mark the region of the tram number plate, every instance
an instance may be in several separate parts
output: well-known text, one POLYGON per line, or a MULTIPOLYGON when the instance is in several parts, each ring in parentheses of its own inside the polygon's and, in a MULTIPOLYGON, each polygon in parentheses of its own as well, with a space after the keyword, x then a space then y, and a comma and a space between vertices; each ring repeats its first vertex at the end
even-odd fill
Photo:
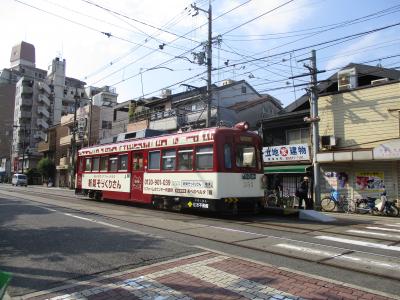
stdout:
POLYGON ((243 173, 242 175, 242 179, 248 180, 249 179, 253 180, 256 179, 256 174, 254 173, 243 173))

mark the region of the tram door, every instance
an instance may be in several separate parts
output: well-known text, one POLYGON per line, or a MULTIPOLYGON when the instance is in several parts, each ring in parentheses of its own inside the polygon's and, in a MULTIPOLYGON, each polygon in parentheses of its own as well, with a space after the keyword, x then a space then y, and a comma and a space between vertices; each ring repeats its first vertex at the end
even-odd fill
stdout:
POLYGON ((149 202, 151 198, 147 195, 143 195, 143 178, 144 168, 143 151, 134 151, 132 154, 132 174, 131 179, 132 177, 131 190, 131 199, 138 202, 149 202))

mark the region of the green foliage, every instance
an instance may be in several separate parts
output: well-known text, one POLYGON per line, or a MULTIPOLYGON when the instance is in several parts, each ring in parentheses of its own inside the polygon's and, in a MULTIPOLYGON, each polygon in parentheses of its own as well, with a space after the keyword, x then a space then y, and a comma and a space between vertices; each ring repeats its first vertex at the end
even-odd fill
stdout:
POLYGON ((43 158, 38 162, 37 167, 37 168, 39 172, 45 180, 54 177, 55 171, 56 170, 54 162, 48 158, 43 158))

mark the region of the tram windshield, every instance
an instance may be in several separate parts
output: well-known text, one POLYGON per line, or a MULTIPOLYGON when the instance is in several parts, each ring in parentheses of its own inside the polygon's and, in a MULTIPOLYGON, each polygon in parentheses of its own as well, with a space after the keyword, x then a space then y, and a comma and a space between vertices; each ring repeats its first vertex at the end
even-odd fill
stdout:
POLYGON ((236 146, 236 166, 242 168, 255 168, 257 163, 257 158, 256 154, 257 152, 255 147, 250 145, 239 144, 237 145, 236 146))

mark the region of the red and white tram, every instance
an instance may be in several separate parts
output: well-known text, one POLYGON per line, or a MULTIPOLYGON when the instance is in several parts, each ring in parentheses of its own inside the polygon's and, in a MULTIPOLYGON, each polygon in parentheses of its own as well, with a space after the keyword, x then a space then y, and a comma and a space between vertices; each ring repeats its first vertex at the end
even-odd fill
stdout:
POLYGON ((92 198, 101 199, 110 199, 152 204, 156 207, 176 209, 183 208, 235 212, 241 207, 256 208, 263 202, 262 178, 263 174, 261 149, 262 145, 260 137, 255 133, 247 131, 248 123, 239 123, 233 128, 219 127, 147 138, 134 139, 116 143, 83 148, 78 151, 76 183, 76 192, 85 194, 92 198))

